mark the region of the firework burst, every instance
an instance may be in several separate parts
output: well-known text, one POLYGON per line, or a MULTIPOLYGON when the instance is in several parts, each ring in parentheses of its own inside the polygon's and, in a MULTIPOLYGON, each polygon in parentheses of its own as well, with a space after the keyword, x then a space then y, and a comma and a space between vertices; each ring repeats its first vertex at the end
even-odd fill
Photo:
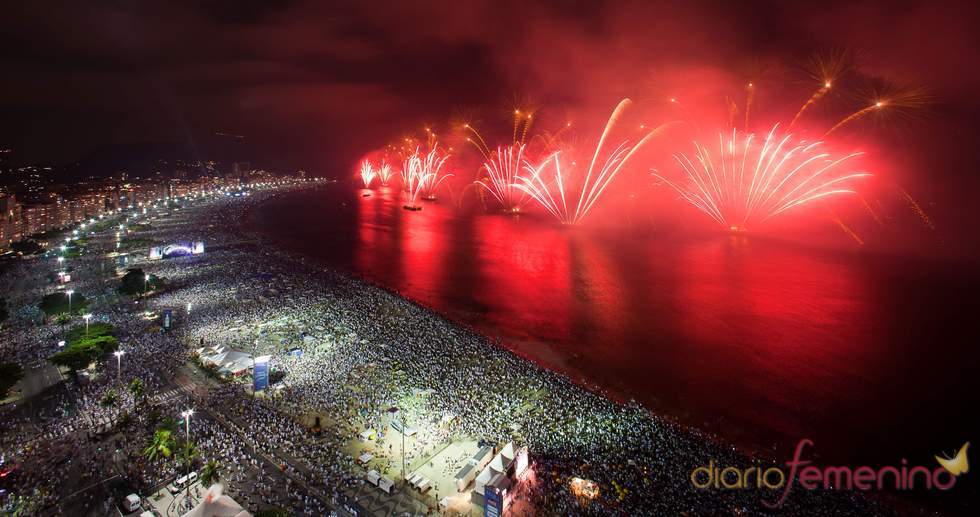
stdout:
POLYGON ((886 84, 873 89, 868 96, 871 100, 863 107, 843 118, 826 132, 825 137, 843 128, 869 116, 892 117, 906 117, 910 118, 928 106, 930 98, 923 90, 915 88, 911 89, 900 89, 892 85, 886 84))
POLYGON ((830 92, 836 82, 847 70, 847 56, 842 52, 823 58, 819 57, 814 60, 811 76, 818 82, 819 86, 803 105, 800 108, 788 126, 791 130, 806 111, 814 106, 825 96, 830 92))
POLYGON ((777 136, 778 125, 775 125, 761 142, 756 141, 755 135, 732 131, 731 135, 719 134, 717 151, 694 142, 696 152, 693 159, 684 153, 673 156, 684 172, 685 182, 674 182, 658 174, 654 175, 672 188, 686 201, 724 227, 736 231, 743 231, 794 208, 828 197, 856 193, 852 186, 856 180, 870 176, 867 172, 854 170, 850 163, 863 153, 852 153, 838 158, 823 150, 823 142, 797 140, 790 134, 777 136))
POLYGON ((362 161, 359 174, 365 188, 370 188, 371 184, 378 175, 372 164, 367 160, 362 161))
POLYGON ((609 134, 624 111, 632 102, 628 99, 624 99, 617 106, 609 118, 597 144, 588 168, 583 177, 568 173, 568 164, 563 168, 560 151, 551 154, 537 166, 525 165, 525 174, 517 176, 516 188, 524 192, 553 216, 564 224, 578 224, 588 215, 604 192, 634 154, 650 140, 671 124, 664 125, 649 132, 633 146, 625 141, 616 146, 597 167, 609 134))
POLYGON ((402 173, 404 189, 408 199, 405 209, 420 210, 419 199, 435 199, 435 192, 442 183, 453 174, 443 174, 442 169, 449 157, 449 154, 441 155, 437 143, 429 151, 423 151, 418 148, 405 160, 402 173))
POLYGON ((487 177, 479 179, 474 183, 488 192, 494 197, 504 210, 519 213, 528 200, 527 194, 519 186, 521 174, 530 166, 524 156, 526 146, 522 144, 515 144, 507 147, 499 147, 483 165, 482 170, 486 171, 487 177))
POLYGON ((391 179, 395 174, 392 169, 390 165, 382 161, 381 164, 377 170, 377 174, 382 186, 388 186, 391 179))

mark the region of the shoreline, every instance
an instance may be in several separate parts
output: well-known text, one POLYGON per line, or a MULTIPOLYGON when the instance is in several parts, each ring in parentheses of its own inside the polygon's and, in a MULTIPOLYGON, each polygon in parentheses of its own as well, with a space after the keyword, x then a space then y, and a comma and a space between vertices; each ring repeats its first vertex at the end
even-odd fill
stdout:
MULTIPOLYGON (((321 503, 334 508, 355 508, 362 514, 386 497, 364 485, 369 467, 399 481, 410 472, 434 480, 434 491, 427 496, 400 485, 392 502, 414 515, 439 506, 441 494, 452 498, 450 513, 480 512, 480 504, 470 503, 470 489, 459 494, 453 476, 482 445, 528 447, 530 459, 528 474, 515 488, 514 513, 532 515, 772 514, 762 503, 779 497, 775 490, 696 489, 690 480, 693 469, 710 464, 763 469, 774 466, 774 459, 751 455, 713 435, 660 416, 635 401, 615 401, 561 373, 522 356, 477 331, 396 292, 299 253, 277 247, 244 216, 275 197, 307 189, 298 187, 156 210, 134 226, 133 242, 166 243, 204 241, 205 253, 151 261, 143 247, 129 249, 127 266, 164 279, 164 288, 134 297, 118 296, 116 270, 107 275, 102 265, 115 243, 109 234, 93 235, 89 250, 75 265, 81 273, 72 286, 95 299, 95 321, 115 325, 126 359, 97 362, 94 383, 64 386, 83 395, 79 401, 64 400, 81 417, 68 428, 57 418, 44 423, 44 436, 9 435, 16 447, 42 438, 101 457, 116 449, 102 446, 93 452, 72 429, 87 421, 101 441, 125 439, 121 447, 129 465, 141 466, 126 473, 143 493, 181 474, 178 465, 159 458, 146 464, 142 447, 151 439, 160 417, 176 408, 198 408, 192 431, 206 457, 234 466, 228 490, 247 497, 251 509, 286 503, 309 510, 321 503), (271 357, 272 370, 283 380, 259 396, 252 395, 250 375, 219 383, 194 365, 188 351, 206 345, 271 357), (147 383, 147 396, 170 407, 155 416, 139 410, 139 400, 124 391, 121 402, 109 408, 103 402, 114 387, 139 377, 147 383), (399 407, 404 423, 416 431, 404 453, 412 469, 399 471, 391 446, 398 431, 384 419, 389 409, 399 407), (574 495, 569 484, 578 478, 594 481, 601 492, 588 502, 574 495), (272 488, 261 480, 269 475, 297 482, 272 488), (175 324, 164 331, 160 315, 169 310, 175 324), (354 464, 364 452, 375 453, 369 465, 354 464), (359 439, 366 430, 380 431, 378 438, 359 439)), ((796 490, 780 511, 795 515, 890 515, 898 513, 894 504, 883 505, 883 496, 840 490, 796 490)), ((16 332, 23 338, 48 331, 26 323, 37 308, 24 306, 16 332)), ((32 259, 17 266, 27 278, 43 277, 52 264, 32 259)), ((29 354, 41 361, 54 349, 54 333, 29 354)), ((54 287, 37 281, 28 292, 33 300, 54 287)), ((71 462, 90 470, 105 462, 71 462)), ((24 461, 44 460, 23 448, 24 461)))
MULTIPOLYGON (((501 343, 490 338, 472 326, 454 319, 394 290, 351 272, 321 263, 314 257, 305 253, 281 248, 273 248, 272 253, 288 260, 297 261, 306 268, 317 270, 332 276, 339 276, 368 288, 380 291, 419 311, 429 314, 469 334, 471 338, 480 342, 482 347, 489 347, 533 368, 536 374, 558 384, 564 390, 580 392, 576 395, 599 399, 619 411, 639 411, 665 434, 697 442, 706 449, 726 455, 732 455, 744 464, 761 464, 772 465, 774 460, 763 451, 751 450, 731 444, 717 435, 683 423, 667 415, 662 415, 634 401, 613 395, 610 391, 596 384, 581 383, 561 372, 550 368, 518 353, 501 343)), ((248 229, 243 227, 255 217, 264 204, 276 197, 289 194, 294 191, 273 193, 244 210, 244 217, 239 218, 236 231, 255 243, 276 240, 257 229, 248 229)), ((866 514, 875 513, 867 508, 876 497, 863 498, 865 504, 858 503, 856 507, 865 507, 860 513, 866 514)), ((796 511, 805 514, 811 513, 809 508, 796 507, 796 511)), ((715 499, 728 499, 718 494, 714 494, 715 499)), ((881 508, 875 508, 876 512, 887 511, 881 508)), ((689 483, 686 476, 681 480, 689 483)), ((758 507, 756 511, 767 511, 758 507)))

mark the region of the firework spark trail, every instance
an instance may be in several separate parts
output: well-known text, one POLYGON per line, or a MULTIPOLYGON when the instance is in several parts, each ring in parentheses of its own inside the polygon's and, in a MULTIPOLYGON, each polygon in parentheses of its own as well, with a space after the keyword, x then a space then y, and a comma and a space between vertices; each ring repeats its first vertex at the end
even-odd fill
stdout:
POLYGON ((364 160, 361 164, 360 173, 359 173, 363 183, 364 188, 370 188, 370 186, 373 181, 377 176, 377 172, 368 160, 364 160))
POLYGON ((744 230, 748 225, 759 224, 786 211, 826 197, 855 193, 849 185, 853 180, 869 176, 867 172, 845 169, 846 163, 863 153, 853 153, 834 159, 829 153, 820 151, 821 142, 795 141, 790 133, 780 137, 776 135, 778 124, 770 130, 762 144, 753 144, 754 134, 741 136, 734 129, 729 139, 720 134, 717 156, 708 148, 694 142, 696 152, 694 160, 682 153, 674 155, 687 180, 684 184, 672 181, 657 173, 653 174, 671 187, 686 201, 724 227, 735 230, 744 230))
POLYGON ((592 159, 584 177, 575 188, 570 183, 570 179, 562 169, 560 158, 560 151, 550 155, 537 166, 525 165, 525 174, 517 176, 518 182, 515 186, 533 199, 558 220, 565 224, 577 224, 587 216, 609 185, 633 155, 649 141, 675 123, 665 124, 649 132, 633 146, 624 141, 616 146, 597 169, 596 165, 610 132, 624 111, 632 102, 628 99, 624 99, 616 107, 610 117, 598 141, 592 159), (551 181, 545 181, 544 172, 550 165, 554 171, 551 181), (578 188, 577 196, 570 190, 578 188))
POLYGON ((823 56, 818 56, 813 60, 811 76, 819 83, 819 87, 801 107, 787 128, 792 129, 804 113, 818 103, 832 89, 833 85, 848 69, 848 57, 845 51, 837 51, 823 56))
POLYGON ((846 234, 853 239, 860 245, 864 245, 864 241, 847 225, 843 221, 832 209, 828 208, 828 212, 830 213, 832 219, 842 230, 846 234))
POLYGON ((863 196, 859 196, 863 204, 867 211, 870 215, 880 226, 883 222, 879 216, 863 196))
POLYGON ((517 143, 517 134, 519 125, 520 117, 520 110, 514 109, 514 115, 513 134, 512 139, 513 143, 517 143))
POLYGON ((430 151, 422 151, 418 148, 405 161, 402 173, 404 179, 403 183, 409 202, 406 206, 413 208, 418 208, 418 201, 420 197, 426 199, 434 199, 435 192, 442 182, 453 174, 441 174, 441 170, 449 156, 439 156, 438 144, 434 144, 430 151))
MULTIPOLYGON (((728 105, 728 126, 734 128, 736 123, 735 118, 738 112, 738 107, 736 102, 727 96, 726 97, 726 102, 728 105)), ((677 103, 672 97, 671 102, 677 103)))
POLYGON ((814 105, 829 92, 832 86, 831 81, 826 81, 801 107, 792 120, 787 128, 792 129, 796 123, 806 110, 814 105))
POLYGON ((747 131, 750 117, 750 113, 755 96, 755 89, 754 84, 750 82, 747 86, 747 90, 745 110, 744 119, 744 125, 743 129, 747 131))
POLYGON ((464 124, 464 128, 468 130, 473 133, 477 137, 477 142, 467 136, 466 140, 474 145, 479 150, 486 160, 489 160, 491 152, 485 141, 480 133, 473 127, 469 124, 464 124))
POLYGON ((873 113, 878 113, 882 116, 901 117, 913 117, 919 111, 924 109, 930 104, 932 99, 925 91, 919 88, 902 88, 886 83, 876 87, 869 95, 870 100, 869 104, 845 117, 827 131, 826 136, 873 113))
POLYGON ((912 209, 920 218, 929 229, 935 231, 935 227, 931 219, 911 195, 908 191, 901 187, 898 187, 905 199, 909 204, 912 209))
POLYGON ((838 129, 867 115, 884 107, 886 103, 883 101, 878 101, 851 114, 844 118, 826 132, 824 136, 825 138, 838 129))
POLYGON ((486 170, 488 177, 487 183, 479 179, 473 183, 480 186, 492 195, 506 211, 519 212, 527 201, 527 194, 518 187, 519 179, 522 172, 529 163, 524 157, 526 145, 522 144, 516 144, 508 147, 498 147, 496 152, 484 164, 482 168, 486 170))
POLYGON ((557 149, 560 136, 571 128, 572 124, 568 122, 556 132, 550 133, 546 130, 536 134, 531 137, 528 143, 529 146, 533 146, 535 139, 539 139, 542 143, 544 149, 548 152, 552 152, 557 149))
POLYGON ((395 174, 392 169, 390 165, 382 161, 380 166, 377 170, 377 173, 380 180, 382 186, 388 186, 390 180, 393 176, 395 174))
POLYGON ((532 114, 529 113, 526 117, 526 120, 523 127, 520 143, 523 145, 526 141, 526 138, 529 130, 532 123, 532 114))

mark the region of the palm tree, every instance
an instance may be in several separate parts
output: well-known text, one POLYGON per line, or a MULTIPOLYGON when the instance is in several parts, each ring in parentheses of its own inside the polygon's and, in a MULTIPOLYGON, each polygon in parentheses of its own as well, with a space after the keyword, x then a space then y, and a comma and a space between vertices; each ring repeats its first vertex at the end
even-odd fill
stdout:
MULTIPOLYGON (((182 462, 186 464, 188 477, 189 475, 192 461, 198 456, 196 446, 190 440, 184 442, 184 445, 181 451, 179 459, 184 461, 182 462)), ((192 507, 190 496, 190 491, 191 483, 189 477, 187 478, 187 494, 185 500, 189 509, 192 507)))
POLYGON ((179 460, 183 463, 189 466, 192 461, 197 458, 198 452, 194 443, 189 441, 185 441, 179 453, 179 460))
POLYGON ((144 393, 145 389, 143 381, 139 378, 134 378, 129 385, 129 390, 133 396, 135 401, 139 402, 141 400, 144 393))
POLYGON ((171 431, 166 429, 158 429, 155 432, 148 447, 144 451, 144 456, 151 461, 154 461, 161 457, 169 458, 172 454, 176 442, 171 431))
POLYGON ((211 460, 206 463, 201 471, 200 478, 203 486, 208 487, 220 480, 220 465, 216 460, 211 460))
MULTIPOLYGON (((115 389, 108 389, 101 401, 101 406, 107 408, 113 407, 117 404, 118 400, 118 395, 115 389)), ((110 414, 110 423, 114 422, 114 414, 110 414)))

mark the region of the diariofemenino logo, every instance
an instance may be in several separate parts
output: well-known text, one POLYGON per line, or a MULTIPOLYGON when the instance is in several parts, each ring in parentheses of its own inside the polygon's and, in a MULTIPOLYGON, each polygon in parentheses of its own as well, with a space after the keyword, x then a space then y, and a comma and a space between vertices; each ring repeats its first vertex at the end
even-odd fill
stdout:
POLYGON ((721 467, 711 460, 708 465, 695 468, 690 477, 692 485, 698 489, 748 490, 756 489, 774 492, 776 499, 768 500, 764 495, 761 503, 772 509, 782 505, 796 485, 807 490, 825 489, 870 491, 875 490, 903 490, 922 489, 947 491, 954 487, 959 476, 970 471, 967 453, 969 442, 963 445, 953 458, 935 456, 939 466, 932 468, 924 466, 911 466, 902 458, 901 465, 877 467, 861 466, 854 468, 847 466, 818 467, 809 460, 803 459, 805 447, 814 445, 812 440, 804 439, 798 443, 792 460, 786 462, 786 469, 775 466, 767 468, 753 467, 742 469, 732 466, 721 467))

